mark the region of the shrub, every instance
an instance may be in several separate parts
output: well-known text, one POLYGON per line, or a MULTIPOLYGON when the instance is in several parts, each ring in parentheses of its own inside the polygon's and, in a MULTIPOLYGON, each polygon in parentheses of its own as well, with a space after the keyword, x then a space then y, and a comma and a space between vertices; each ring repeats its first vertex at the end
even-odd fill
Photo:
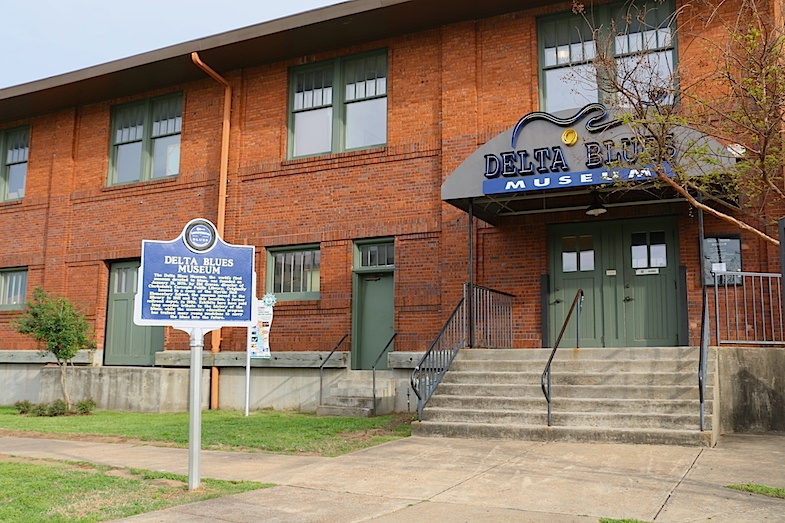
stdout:
POLYGON ((19 414, 28 414, 33 407, 33 405, 30 401, 26 400, 20 400, 22 401, 17 401, 14 405, 19 414))
POLYGON ((97 405, 96 401, 90 398, 84 400, 77 403, 76 406, 76 413, 82 415, 87 415, 91 413, 95 409, 97 405))
POLYGON ((49 406, 47 411, 47 415, 53 417, 66 415, 68 412, 68 408, 66 402, 58 399, 52 402, 49 406))
POLYGON ((43 416, 48 416, 49 409, 49 405, 46 403, 41 403, 33 405, 29 413, 32 416, 40 417, 43 416))

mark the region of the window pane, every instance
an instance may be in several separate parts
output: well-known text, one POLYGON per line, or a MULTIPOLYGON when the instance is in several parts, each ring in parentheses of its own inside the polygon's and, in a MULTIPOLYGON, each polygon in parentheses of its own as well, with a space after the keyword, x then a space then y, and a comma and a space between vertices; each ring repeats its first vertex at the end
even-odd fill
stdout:
POLYGON ((273 293, 315 293, 319 291, 320 261, 320 252, 313 250, 291 251, 273 253, 274 264, 272 283, 273 293))
POLYGON ((140 141, 143 139, 144 127, 144 105, 137 105, 120 109, 115 112, 115 123, 114 144, 120 144, 135 141, 140 141))
POLYGON ((583 65, 549 70, 545 72, 546 94, 546 111, 553 112, 565 109, 577 108, 598 101, 598 90, 595 69, 590 65, 583 65))
POLYGON ((152 137, 181 133, 182 121, 182 99, 178 97, 176 98, 168 98, 161 100, 155 102, 153 108, 153 120, 152 137))
POLYGON ((394 244, 381 244, 377 245, 360 245, 360 266, 364 268, 373 267, 389 267, 394 266, 394 244))
POLYGON ((23 129, 7 133, 7 145, 6 164, 12 164, 27 162, 29 149, 29 129, 23 129))
POLYGON ((595 255, 593 247, 593 236, 579 236, 579 249, 580 253, 579 264, 580 271, 593 271, 595 267, 595 255))
POLYGON ((142 160, 142 141, 116 146, 115 173, 115 183, 121 184, 140 180, 142 160))
POLYGON ((333 73, 332 68, 324 68, 296 74, 295 79, 294 110, 299 110, 323 107, 332 104, 332 95, 333 73))
POLYGON ((667 256, 665 240, 665 232, 650 232, 650 267, 667 267, 667 256))
POLYGON ((19 163, 21 164, 10 165, 8 168, 8 185, 6 197, 8 200, 24 198, 25 183, 27 166, 27 163, 19 163))
POLYGON ((352 103, 346 105, 346 148, 351 149, 386 143, 387 119, 387 98, 376 98, 352 103))
POLYGON ((293 156, 304 156, 314 154, 330 152, 332 149, 332 129, 333 111, 331 107, 326 108, 296 113, 294 116, 294 145, 293 156))
POLYGON ((24 308, 26 290, 27 270, 13 270, 11 271, 0 271, 0 306, 7 308, 24 308))
POLYGON ((180 146, 180 135, 176 134, 159 138, 153 140, 153 165, 152 178, 158 178, 175 175, 179 173, 180 146))
POLYGON ((562 272, 576 272, 578 268, 577 238, 573 236, 571 237, 562 237, 562 272))
POLYGON ((632 268, 645 268, 649 267, 647 233, 633 233, 631 236, 631 244, 632 268))

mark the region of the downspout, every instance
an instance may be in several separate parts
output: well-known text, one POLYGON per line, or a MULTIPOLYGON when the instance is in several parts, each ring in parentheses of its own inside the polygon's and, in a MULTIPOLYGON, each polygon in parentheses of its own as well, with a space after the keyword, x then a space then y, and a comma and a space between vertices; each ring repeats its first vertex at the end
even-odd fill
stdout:
MULTIPOLYGON (((216 227, 219 234, 223 239, 225 225, 228 169, 230 126, 232 88, 228 81, 200 60, 197 52, 192 52, 191 56, 193 63, 205 72, 216 81, 224 86, 224 99, 219 180, 217 219, 216 227)), ((214 364, 211 368, 211 375, 210 409, 218 409, 218 395, 219 369, 214 364)), ((221 329, 211 331, 211 352, 216 353, 220 351, 221 337, 221 329)))

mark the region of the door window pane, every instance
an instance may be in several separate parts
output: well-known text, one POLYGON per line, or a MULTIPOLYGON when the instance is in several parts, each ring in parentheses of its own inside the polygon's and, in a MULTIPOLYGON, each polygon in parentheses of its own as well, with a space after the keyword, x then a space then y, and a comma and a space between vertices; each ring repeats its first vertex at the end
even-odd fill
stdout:
POLYGON ((364 268, 381 267, 390 267, 394 266, 394 244, 380 244, 376 245, 362 245, 359 247, 360 253, 360 266, 364 268))
POLYGON ((595 267, 595 253, 593 247, 593 236, 579 236, 579 247, 580 255, 579 259, 580 263, 580 271, 593 271, 595 267))
POLYGON ((667 256, 665 238, 665 232, 650 232, 650 267, 667 267, 667 256))
POLYGON ((632 268, 644 268, 648 267, 648 247, 646 237, 646 233, 633 233, 631 239, 632 268))
POLYGON ((577 272, 578 266, 577 237, 573 236, 562 238, 562 272, 577 272))

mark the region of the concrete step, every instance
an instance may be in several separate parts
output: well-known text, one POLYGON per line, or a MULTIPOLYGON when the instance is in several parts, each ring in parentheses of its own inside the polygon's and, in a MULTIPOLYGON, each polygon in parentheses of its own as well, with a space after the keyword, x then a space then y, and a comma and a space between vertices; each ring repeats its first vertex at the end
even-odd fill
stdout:
POLYGON ((316 412, 317 416, 328 416, 351 417, 371 417, 373 414, 373 408, 356 407, 335 405, 325 405, 318 406, 316 412))
MULTIPOLYGON (((689 359, 680 360, 676 359, 660 359, 652 360, 630 359, 608 361, 603 359, 592 359, 582 358, 563 360, 555 359, 552 363, 552 373, 557 374, 565 372, 687 372, 697 375, 698 361, 689 359)), ((535 374, 541 374, 544 370, 547 359, 538 360, 502 359, 483 360, 473 359, 456 359, 450 367, 450 373, 467 371, 474 372, 523 372, 535 374)))
POLYGON ((503 423, 468 423, 419 421, 411 423, 413 435, 419 436, 487 439, 509 439, 539 441, 561 441, 615 443, 677 445, 686 446, 711 446, 711 435, 710 431, 640 428, 632 428, 609 430, 603 427, 560 426, 534 425, 503 423))
MULTIPOLYGON (((609 372, 551 372, 551 386, 566 385, 669 385, 691 385, 697 382, 697 372, 634 372, 613 371, 609 372)), ((535 374, 523 372, 485 372, 463 371, 454 372, 450 370, 442 380, 442 384, 511 384, 540 383, 540 373, 535 374)))
MULTIPOLYGON (((699 349, 695 347, 640 347, 618 348, 571 348, 561 347, 557 351, 553 361, 562 361, 580 359, 629 360, 656 360, 660 359, 681 360, 693 360, 697 363, 699 356, 699 349)), ((455 360, 492 360, 547 361, 552 349, 537 348, 539 349, 461 349, 455 360)))
MULTIPOLYGON (((552 405, 553 412, 605 412, 626 413, 633 412, 642 413, 687 414, 697 412, 698 406, 697 400, 678 400, 632 399, 562 398, 554 398, 552 405)), ((538 397, 488 397, 454 396, 439 394, 433 397, 428 404, 428 408, 479 409, 483 408, 499 410, 526 411, 540 411, 548 408, 546 401, 542 394, 538 397)), ((705 404, 705 413, 709 414, 713 412, 713 402, 708 400, 705 404)))
MULTIPOLYGON (((699 428, 699 415, 697 409, 693 413, 685 414, 638 413, 632 412, 581 412, 553 411, 552 422, 554 426, 570 426, 603 427, 609 430, 616 430, 620 428, 647 428, 688 430, 699 428)), ((547 424, 547 407, 538 411, 522 411, 483 409, 453 409, 436 407, 427 410, 427 416, 424 421, 445 422, 488 423, 538 425, 547 424)))
MULTIPOLYGON (((559 398, 630 399, 699 399, 699 392, 697 386, 674 386, 668 385, 660 386, 650 385, 646 386, 632 385, 560 385, 552 387, 552 397, 555 402, 559 398)), ((535 397, 544 398, 540 384, 514 385, 507 384, 447 383, 442 382, 435 391, 437 395, 488 397, 535 397)), ((711 388, 707 386, 707 395, 713 394, 711 388)))

